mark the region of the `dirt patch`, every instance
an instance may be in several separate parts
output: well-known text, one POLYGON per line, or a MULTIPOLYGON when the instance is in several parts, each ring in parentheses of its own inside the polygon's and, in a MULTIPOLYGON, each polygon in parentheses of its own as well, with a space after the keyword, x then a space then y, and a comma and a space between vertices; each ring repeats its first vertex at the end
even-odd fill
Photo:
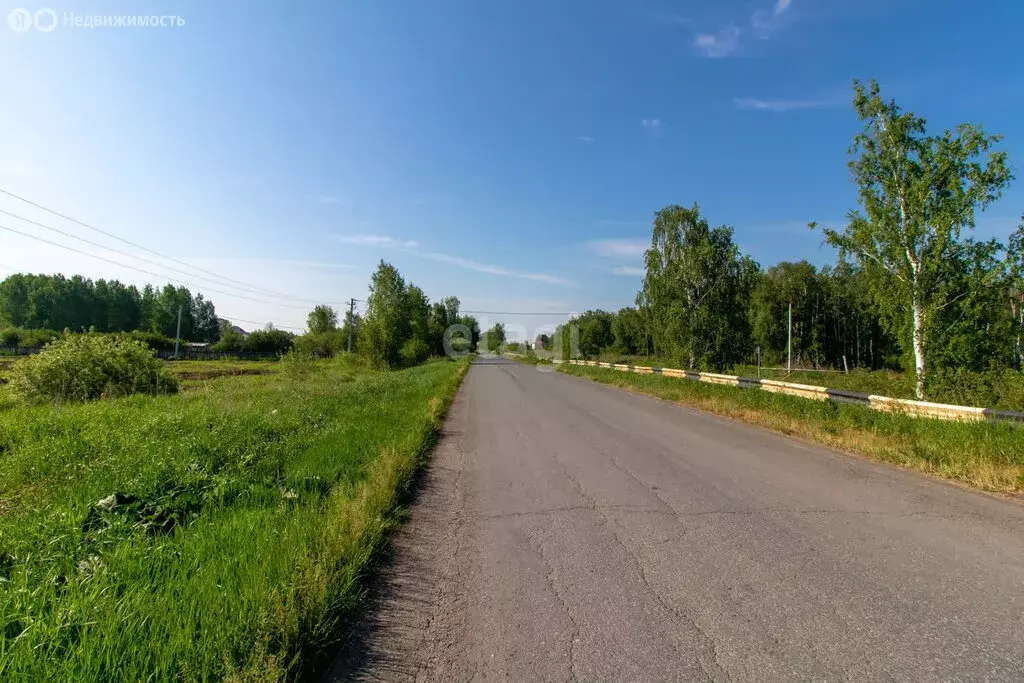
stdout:
POLYGON ((4 371, 9 370, 13 367, 16 361, 12 360, 6 360, 0 359, 0 371, 4 371))
POLYGON ((228 376, 253 375, 262 375, 271 374, 272 371, 264 368, 224 368, 199 371, 186 371, 173 373, 181 380, 205 380, 228 376))

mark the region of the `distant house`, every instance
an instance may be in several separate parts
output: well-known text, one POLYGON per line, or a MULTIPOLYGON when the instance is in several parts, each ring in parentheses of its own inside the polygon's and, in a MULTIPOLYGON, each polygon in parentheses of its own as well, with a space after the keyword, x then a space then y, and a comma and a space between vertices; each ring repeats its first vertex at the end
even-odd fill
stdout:
POLYGON ((248 332, 237 326, 232 324, 228 319, 218 318, 218 325, 221 330, 230 329, 234 333, 239 335, 243 338, 248 337, 248 332))

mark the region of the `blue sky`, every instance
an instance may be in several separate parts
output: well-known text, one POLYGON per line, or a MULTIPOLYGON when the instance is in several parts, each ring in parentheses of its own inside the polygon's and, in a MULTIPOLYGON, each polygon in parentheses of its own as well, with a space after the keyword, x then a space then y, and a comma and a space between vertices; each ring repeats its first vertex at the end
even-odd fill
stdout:
MULTIPOLYGON (((16 7, 82 15, 177 15, 186 23, 172 28, 75 28, 18 33, 0 24, 0 187, 158 251, 239 281, 291 295, 287 300, 209 292, 241 292, 98 249, 0 214, 0 224, 189 282, 212 297, 220 315, 299 328, 308 302, 365 298, 369 274, 382 257, 435 298, 455 293, 467 309, 502 311, 571 311, 631 304, 653 211, 666 204, 699 202, 711 223, 734 225, 738 244, 765 266, 787 258, 829 263, 834 257, 805 226, 809 220, 839 224, 856 199, 845 168, 848 143, 858 126, 849 105, 852 78, 878 78, 884 92, 940 128, 971 120, 1005 135, 1012 162, 1024 160, 1024 90, 1020 86, 1019 34, 1024 8, 1016 2, 915 0, 534 1, 145 2, 2 0, 3 17, 16 7)), ((15 270, 74 273, 142 283, 161 279, 0 231, 0 277, 15 270)), ((1024 180, 979 220, 979 235, 1005 237, 1024 208, 1024 180)), ((133 253, 155 258, 0 194, 0 209, 133 253)), ((479 316, 522 325, 527 335, 558 316, 479 316)))

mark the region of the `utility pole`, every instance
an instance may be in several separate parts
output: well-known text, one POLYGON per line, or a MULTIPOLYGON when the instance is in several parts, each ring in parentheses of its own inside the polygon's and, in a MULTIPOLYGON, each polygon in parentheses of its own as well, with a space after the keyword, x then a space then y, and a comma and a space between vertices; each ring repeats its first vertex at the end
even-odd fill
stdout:
POLYGON ((792 371, 792 297, 789 301, 788 318, 788 355, 787 370, 790 374, 792 371))
POLYGON ((179 305, 177 317, 177 323, 175 345, 175 353, 174 355, 176 361, 179 355, 180 334, 181 328, 182 306, 180 303, 179 305))
POLYGON ((356 302, 355 298, 351 298, 349 303, 350 307, 347 321, 349 328, 347 349, 350 354, 352 351, 354 320, 354 307, 356 302))

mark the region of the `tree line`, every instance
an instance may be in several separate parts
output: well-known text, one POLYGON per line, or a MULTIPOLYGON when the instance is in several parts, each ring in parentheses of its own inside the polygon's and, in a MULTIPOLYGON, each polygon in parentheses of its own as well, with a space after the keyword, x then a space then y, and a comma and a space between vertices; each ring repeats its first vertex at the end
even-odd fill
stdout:
POLYGON ((14 274, 0 282, 0 327, 79 331, 93 329, 98 332, 119 332, 142 331, 173 337, 177 330, 178 314, 181 310, 181 335, 183 339, 198 342, 216 342, 220 336, 220 328, 213 303, 198 293, 193 295, 189 289, 168 284, 158 289, 149 284, 141 289, 115 280, 93 280, 80 276, 14 274))
POLYGON ((562 353, 595 357, 606 351, 657 357, 692 369, 721 371, 743 363, 779 364, 788 358, 792 330, 792 356, 799 366, 898 368, 915 373, 915 394, 924 399, 930 373, 1021 369, 1024 322, 1024 219, 1005 245, 996 240, 979 241, 969 236, 977 213, 1001 196, 1013 177, 1005 153, 994 148, 1001 138, 969 123, 929 136, 925 120, 882 98, 877 83, 854 83, 854 108, 864 127, 851 146, 849 167, 858 191, 859 209, 850 212, 844 229, 823 228, 826 241, 839 249, 837 264, 819 269, 805 261, 780 263, 764 269, 737 248, 730 226, 711 227, 698 207, 668 206, 655 213, 650 247, 645 253, 645 276, 634 306, 616 312, 588 311, 558 329, 557 344, 562 353))
POLYGON ((79 276, 15 274, 0 283, 0 343, 42 345, 57 337, 59 330, 131 334, 157 350, 172 346, 181 310, 181 339, 192 342, 209 343, 211 351, 225 353, 266 352, 282 354, 293 349, 314 357, 329 357, 346 351, 358 352, 379 368, 415 365, 430 357, 474 350, 481 336, 478 322, 473 316, 460 314, 460 302, 454 295, 432 303, 419 286, 406 282, 394 266, 382 260, 372 277, 365 317, 348 310, 340 327, 338 312, 327 305, 317 305, 309 314, 304 335, 276 329, 270 322, 262 329, 242 334, 227 320, 217 318, 213 303, 199 294, 169 284, 159 289, 149 285, 141 289, 112 280, 92 280, 79 276))

